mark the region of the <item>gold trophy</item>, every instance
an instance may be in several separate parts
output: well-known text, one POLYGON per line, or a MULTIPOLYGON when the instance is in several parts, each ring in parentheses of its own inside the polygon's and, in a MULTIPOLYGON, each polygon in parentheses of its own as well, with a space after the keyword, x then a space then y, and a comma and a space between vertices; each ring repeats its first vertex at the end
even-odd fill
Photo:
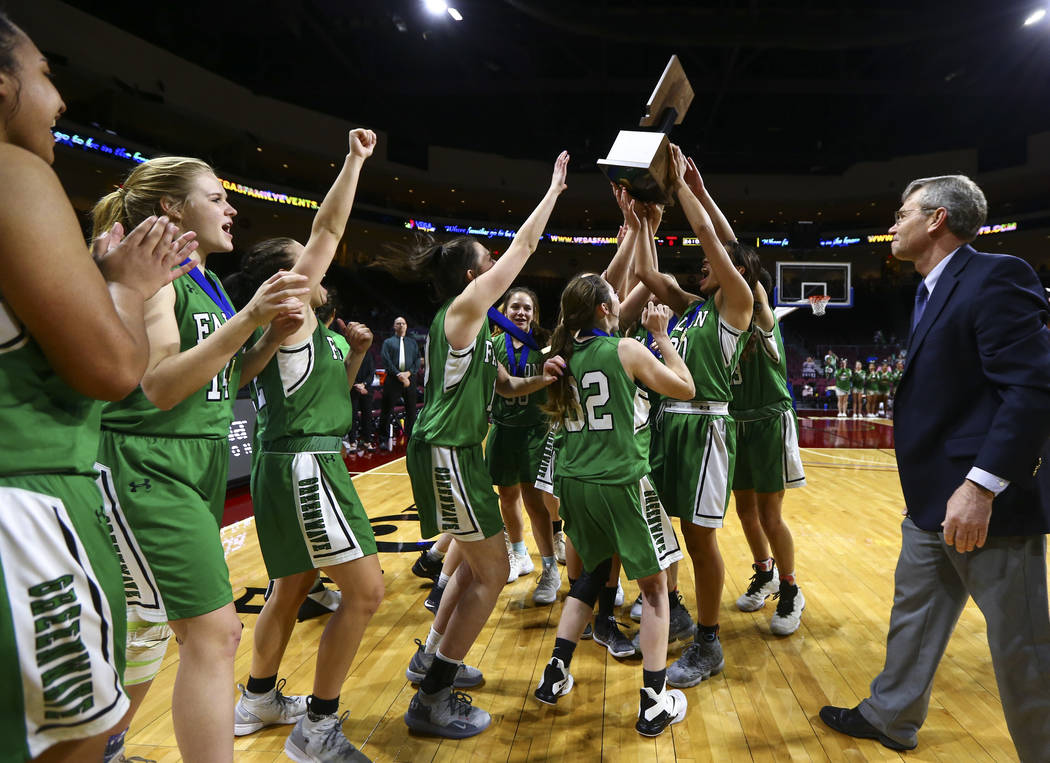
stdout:
POLYGON ((668 147, 669 143, 668 134, 673 126, 682 122, 695 94, 677 57, 673 54, 646 105, 646 111, 638 126, 654 128, 648 131, 621 130, 606 156, 597 162, 612 182, 622 186, 635 198, 641 201, 673 204, 674 198, 668 147))

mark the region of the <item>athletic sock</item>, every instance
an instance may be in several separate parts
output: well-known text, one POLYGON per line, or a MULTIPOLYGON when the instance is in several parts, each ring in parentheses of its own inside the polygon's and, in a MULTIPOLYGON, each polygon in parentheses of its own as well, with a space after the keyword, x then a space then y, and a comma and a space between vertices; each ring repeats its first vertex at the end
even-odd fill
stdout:
POLYGON ((553 566, 557 563, 554 556, 541 556, 542 563, 542 567, 545 569, 553 566))
POLYGON ((446 587, 449 581, 450 577, 443 572, 440 573, 438 578, 437 583, 438 588, 442 589, 446 587))
POLYGON ((698 623, 694 639, 697 643, 704 642, 712 642, 717 639, 719 630, 719 625, 717 624, 713 626, 705 626, 698 623))
POLYGON ((338 694, 334 699, 321 699, 312 694, 307 699, 309 719, 315 722, 328 715, 334 715, 338 712, 339 700, 338 694))
POLYGON ((257 678, 250 675, 245 688, 248 694, 259 695, 268 693, 276 687, 277 679, 277 674, 263 678, 257 678))
POLYGON ((567 639, 556 637, 555 643, 552 656, 561 660, 567 670, 571 661, 576 647, 576 643, 567 639))
POLYGON ((438 561, 439 560, 443 560, 445 556, 445 552, 439 550, 434 547, 427 550, 427 557, 432 560, 438 561))
POLYGON ((780 580, 788 583, 792 585, 797 585, 796 578, 794 572, 785 574, 781 574, 780 580))
POLYGON ((552 520, 552 526, 554 534, 562 532, 562 520, 552 520))
POLYGON ((512 549, 516 555, 524 556, 528 554, 528 552, 524 541, 518 541, 511 544, 512 549))
POLYGON ((609 617, 614 616, 614 602, 617 590, 616 586, 610 587, 605 585, 599 593, 597 604, 597 622, 603 622, 609 617))
POLYGON ((425 694, 434 694, 445 688, 452 686, 460 664, 458 660, 453 661, 436 652, 435 657, 431 666, 420 685, 420 690, 425 694))
POLYGON ((436 653, 443 635, 431 627, 425 643, 424 652, 427 654, 432 654, 436 653))
POLYGON ((766 559, 761 561, 756 561, 754 566, 758 571, 768 572, 772 570, 774 565, 774 559, 770 557, 766 559))
POLYGON ((652 689, 655 693, 660 694, 663 690, 665 685, 666 669, 667 668, 655 671, 651 671, 643 669, 643 687, 652 689))

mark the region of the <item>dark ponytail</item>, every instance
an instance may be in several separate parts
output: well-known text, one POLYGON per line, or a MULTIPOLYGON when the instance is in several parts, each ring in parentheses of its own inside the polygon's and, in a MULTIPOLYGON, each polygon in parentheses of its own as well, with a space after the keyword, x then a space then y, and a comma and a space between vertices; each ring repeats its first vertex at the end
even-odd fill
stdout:
POLYGON ((439 301, 443 302, 459 294, 467 283, 466 274, 468 270, 476 269, 478 264, 477 239, 471 236, 460 236, 445 242, 437 242, 430 235, 419 234, 411 247, 388 246, 386 254, 379 254, 371 266, 385 270, 400 280, 413 281, 430 281, 439 301))
MULTIPOLYGON (((592 330, 595 326, 595 310, 603 303, 610 303, 612 299, 612 288, 597 274, 585 274, 577 276, 570 281, 562 293, 559 320, 551 338, 551 354, 562 356, 567 366, 574 351, 574 338, 577 332, 592 330)), ((570 385, 570 374, 565 373, 547 388, 547 403, 541 407, 553 423, 560 424, 573 401, 570 385)))
POLYGON ((290 270, 294 265, 294 261, 289 251, 289 246, 296 243, 292 238, 280 237, 257 242, 240 260, 240 270, 224 279, 224 285, 237 309, 243 309, 263 283, 281 269, 290 270))

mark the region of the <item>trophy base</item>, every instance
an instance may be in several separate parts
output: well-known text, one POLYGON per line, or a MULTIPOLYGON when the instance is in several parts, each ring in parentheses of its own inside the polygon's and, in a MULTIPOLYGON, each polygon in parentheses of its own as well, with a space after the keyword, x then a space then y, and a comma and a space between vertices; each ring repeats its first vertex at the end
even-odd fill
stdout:
POLYGON ((597 163, 612 182, 622 186, 635 198, 641 201, 673 205, 674 197, 668 146, 669 142, 667 134, 656 132, 621 131, 605 159, 599 159, 597 163))

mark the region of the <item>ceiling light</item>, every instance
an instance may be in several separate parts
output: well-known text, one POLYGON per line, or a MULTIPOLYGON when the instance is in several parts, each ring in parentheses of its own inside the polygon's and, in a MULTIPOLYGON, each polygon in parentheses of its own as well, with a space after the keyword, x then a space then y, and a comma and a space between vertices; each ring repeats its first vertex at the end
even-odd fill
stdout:
POLYGON ((443 14, 448 10, 448 4, 443 0, 424 0, 423 4, 428 12, 436 15, 443 14))
POLYGON ((1042 9, 1038 9, 1028 16, 1024 22, 1025 27, 1026 26, 1034 25, 1044 19, 1047 13, 1046 8, 1042 9))
POLYGON ((460 13, 456 8, 449 7, 447 10, 449 15, 456 21, 462 21, 463 17, 460 13))

